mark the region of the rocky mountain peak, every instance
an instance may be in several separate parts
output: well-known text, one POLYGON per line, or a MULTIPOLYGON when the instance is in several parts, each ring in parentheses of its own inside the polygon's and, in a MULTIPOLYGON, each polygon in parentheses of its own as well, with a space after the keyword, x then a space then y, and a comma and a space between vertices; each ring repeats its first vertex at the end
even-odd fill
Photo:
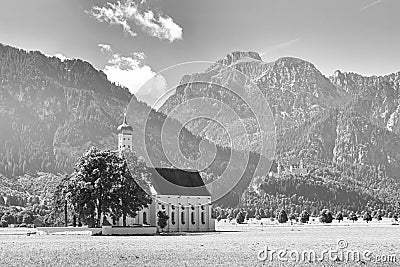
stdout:
POLYGON ((297 58, 291 57, 282 57, 271 63, 271 70, 275 71, 284 70, 287 72, 294 74, 297 73, 300 75, 305 75, 309 76, 311 75, 324 77, 320 71, 311 63, 305 60, 297 58))
POLYGON ((344 76, 343 73, 339 70, 337 70, 335 71, 333 76, 337 78, 339 77, 343 77, 344 76))
POLYGON ((315 99, 320 99, 319 104, 325 103, 331 105, 336 105, 333 103, 341 102, 342 91, 334 86, 329 79, 322 74, 312 63, 298 58, 288 57, 282 57, 271 63, 267 71, 259 78, 257 82, 260 88, 265 88, 267 91, 272 90, 272 92, 276 90, 283 92, 291 92, 294 98, 298 98, 298 93, 311 95, 311 99, 307 100, 309 103, 314 102, 315 99))
POLYGON ((220 60, 216 62, 222 64, 226 65, 230 65, 242 62, 257 61, 262 61, 262 59, 259 53, 251 51, 246 52, 240 51, 235 51, 233 52, 228 54, 221 60, 220 60))

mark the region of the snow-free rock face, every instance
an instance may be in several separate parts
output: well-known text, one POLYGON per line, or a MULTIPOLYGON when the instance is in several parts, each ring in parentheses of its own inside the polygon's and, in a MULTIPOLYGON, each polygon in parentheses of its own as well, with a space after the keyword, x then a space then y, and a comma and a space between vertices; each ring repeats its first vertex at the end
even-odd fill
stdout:
POLYGON ((353 73, 338 73, 336 72, 330 79, 337 87, 345 91, 356 100, 357 111, 370 119, 372 123, 380 127, 385 128, 397 134, 400 134, 400 72, 394 73, 384 76, 378 76, 366 77, 353 73))
MULTIPOLYGON (((254 83, 266 98, 274 118, 274 125, 276 129, 277 147, 275 158, 284 161, 289 161, 298 158, 349 165, 360 164, 375 166, 383 166, 392 173, 400 169, 399 112, 399 73, 380 77, 366 77, 356 74, 337 71, 328 79, 312 63, 296 58, 285 57, 272 62, 264 62, 256 52, 234 52, 226 56, 204 72, 191 75, 185 75, 175 93, 165 102, 160 111, 167 114, 175 107, 190 99, 201 97, 217 99, 230 106, 239 117, 229 116, 216 107, 209 111, 216 121, 226 122, 225 128, 210 120, 202 119, 194 120, 187 124, 187 128, 193 132, 224 146, 234 146, 239 149, 259 152, 257 123, 251 110, 242 100, 224 88, 233 83, 237 83, 241 76, 237 74, 237 70, 246 75, 249 79, 244 86, 248 92, 255 89, 250 86, 246 87, 249 83, 254 83), (199 79, 199 77, 220 83, 223 86, 217 86, 191 82, 199 79), (240 123, 244 123, 247 131, 245 135, 238 130, 240 123), (250 146, 244 141, 250 139, 250 146), (227 132, 234 133, 229 136, 227 132)), ((201 113, 204 106, 183 104, 181 118, 201 113)), ((179 115, 175 118, 180 119, 179 115)))
MULTIPOLYGON (((257 54, 252 54, 235 52, 228 55, 203 73, 190 75, 185 75, 181 82, 182 86, 177 88, 176 93, 166 101, 160 110, 167 114, 175 107, 192 98, 203 96, 218 99, 231 107, 237 114, 241 121, 245 121, 248 134, 257 137, 256 132, 251 132, 252 129, 257 130, 255 119, 250 107, 241 99, 224 88, 233 83, 237 84, 242 76, 238 75, 237 70, 248 77, 247 83, 256 84, 258 88, 267 99, 267 103, 259 101, 258 105, 269 105, 275 120, 275 127, 279 129, 277 134, 280 135, 288 129, 296 127, 325 110, 334 107, 342 105, 345 101, 344 92, 336 87, 309 62, 295 58, 283 58, 271 63, 263 62, 257 54), (204 79, 222 84, 222 86, 215 86, 189 82, 204 79), (226 65, 233 67, 231 68, 223 67, 226 65)), ((187 125, 189 129, 222 145, 229 145, 225 140, 229 140, 222 130, 214 123, 210 121, 198 120, 187 125)), ((235 144, 244 144, 240 149, 258 151, 257 142, 251 139, 252 146, 248 147, 242 142, 243 136, 234 136, 235 144)), ((196 107, 188 106, 186 111, 193 114, 200 113, 202 106, 196 107)), ((239 122, 233 118, 228 127, 234 127, 239 122)), ((215 119, 226 121, 226 114, 222 115, 215 119)), ((218 114, 218 110, 213 110, 213 114, 218 114)), ((249 91, 254 90, 254 87, 246 90, 249 91)))
MULTIPOLYGON (((259 140, 265 136, 260 136, 260 130, 255 120, 254 112, 246 103, 244 98, 252 100, 253 108, 263 109, 266 103, 259 98, 254 97, 261 93, 255 82, 264 72, 268 70, 270 64, 263 62, 258 54, 254 52, 234 52, 229 54, 223 59, 218 61, 202 73, 197 73, 190 75, 185 75, 182 79, 180 85, 176 88, 176 93, 169 98, 158 111, 168 114, 176 107, 179 106, 180 113, 176 112, 178 120, 183 121, 189 117, 195 117, 199 114, 215 119, 215 121, 202 118, 193 120, 186 125, 193 133, 209 139, 223 146, 230 147, 234 146, 236 149, 243 150, 243 147, 250 148, 251 151, 260 152, 259 140), (199 101, 195 102, 186 102, 191 99, 197 99, 200 97, 206 97, 215 101, 209 101, 206 104, 199 101), (217 122, 223 122, 223 127, 217 122), (248 135, 250 142, 248 142, 248 135)), ((273 138, 274 132, 274 126, 271 112, 269 112, 270 120, 269 131, 261 135, 267 135, 273 138)))
POLYGON ((260 55, 256 52, 250 51, 248 52, 236 51, 226 55, 227 56, 221 60, 216 61, 221 64, 227 65, 231 65, 239 62, 252 61, 262 61, 262 59, 260 55))

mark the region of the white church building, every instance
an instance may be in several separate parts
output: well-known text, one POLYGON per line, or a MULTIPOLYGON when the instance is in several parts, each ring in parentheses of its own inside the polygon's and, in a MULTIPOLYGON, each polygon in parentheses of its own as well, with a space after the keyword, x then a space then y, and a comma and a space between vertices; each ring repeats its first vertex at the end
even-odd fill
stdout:
MULTIPOLYGON (((187 231, 191 232, 206 231, 215 231, 215 221, 212 217, 212 213, 211 194, 206 188, 202 179, 198 171, 194 171, 168 168, 148 168, 151 174, 149 187, 153 200, 149 207, 139 211, 135 218, 127 218, 127 226, 132 225, 144 225, 157 226, 157 215, 158 211, 164 211, 169 217, 167 225, 163 230, 165 232, 174 232, 187 231)), ((128 149, 132 149, 133 128, 127 123, 126 116, 124 116, 124 121, 118 128, 118 150, 128 149)), ((122 218, 115 225, 122 226, 122 218)))

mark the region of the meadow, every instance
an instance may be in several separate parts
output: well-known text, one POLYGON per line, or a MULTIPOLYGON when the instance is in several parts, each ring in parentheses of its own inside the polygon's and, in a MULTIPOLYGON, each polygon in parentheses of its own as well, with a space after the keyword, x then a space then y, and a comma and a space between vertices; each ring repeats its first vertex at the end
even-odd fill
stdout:
POLYGON ((305 225, 279 225, 264 221, 262 226, 259 221, 254 221, 247 224, 237 225, 222 221, 216 224, 217 231, 210 233, 183 233, 152 236, 94 236, 70 234, 66 235, 26 235, 33 229, 8 228, 0 230, 0 266, 152 266, 400 266, 400 225, 392 225, 389 220, 369 223, 361 222, 353 223, 345 220, 345 222, 327 225, 316 223, 305 225), (340 239, 345 240, 348 245, 343 251, 349 250, 363 252, 368 249, 372 254, 368 259, 375 260, 379 259, 381 262, 372 262, 363 260, 346 262, 338 260, 329 260, 327 254, 322 262, 296 261, 287 255, 294 251, 315 250, 318 256, 325 249, 337 249, 337 243, 340 239), (269 250, 287 250, 286 256, 287 262, 279 261, 276 254, 273 261, 258 259, 259 253, 266 245, 269 250), (384 260, 388 261, 390 255, 396 255, 395 262, 382 262, 384 260))

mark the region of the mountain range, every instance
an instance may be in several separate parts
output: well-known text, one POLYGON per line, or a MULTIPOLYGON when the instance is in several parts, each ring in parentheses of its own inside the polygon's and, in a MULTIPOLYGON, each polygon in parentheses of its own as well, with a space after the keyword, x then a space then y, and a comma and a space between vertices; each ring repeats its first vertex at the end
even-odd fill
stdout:
MULTIPOLYGON (((174 108, 191 99, 201 97, 214 98, 233 107, 239 117, 228 122, 231 127, 237 125, 238 120, 246 120, 250 138, 257 133, 254 116, 244 107, 242 102, 231 92, 224 89, 232 83, 235 71, 239 71, 247 76, 251 82, 255 83, 266 99, 273 115, 276 132, 277 145, 275 159, 287 166, 301 159, 305 162, 327 162, 343 166, 368 165, 382 168, 390 176, 398 176, 400 164, 399 114, 400 106, 399 88, 400 82, 400 72, 381 77, 364 77, 359 74, 335 72, 331 77, 325 77, 312 63, 296 58, 281 58, 273 62, 264 62, 256 52, 233 52, 204 72, 184 76, 174 95, 172 95, 159 110, 168 115, 174 108), (218 82, 222 86, 213 86, 203 83, 190 83, 191 80, 198 80, 198 76, 208 76, 209 81, 218 82), (231 68, 221 68, 227 65, 231 68)), ((185 125, 189 130, 226 147, 226 135, 215 121, 223 121, 227 118, 217 110, 213 110, 209 113, 222 115, 211 120, 195 120, 185 125)), ((237 149, 260 152, 256 142, 250 142, 253 146, 240 145, 242 136, 233 136, 237 149)), ((203 106, 189 106, 190 114, 199 114, 203 106)), ((266 105, 261 101, 259 105, 266 105)), ((178 114, 175 118, 180 119, 178 114)))
MULTIPOLYGON (((77 59, 63 61, 55 57, 49 57, 37 51, 27 51, 0 44, 0 171, 3 179, 11 179, 3 184, 17 183, 21 185, 21 180, 37 180, 46 180, 36 173, 52 173, 60 176, 72 172, 77 159, 92 146, 113 150, 117 150, 117 126, 123 122, 123 115, 129 103, 128 121, 134 130, 133 146, 138 155, 142 155, 147 150, 154 166, 171 166, 167 156, 179 161, 179 152, 166 155, 161 144, 161 129, 167 120, 172 128, 183 128, 179 133, 179 141, 181 152, 188 158, 196 161, 200 156, 199 143, 205 148, 214 147, 213 143, 191 133, 177 121, 168 118, 163 114, 151 109, 146 103, 140 101, 126 89, 111 83, 103 72, 96 69, 87 62, 77 59), (145 148, 141 139, 147 140, 145 148)), ((223 173, 231 154, 230 148, 215 146, 216 155, 212 163, 205 171, 209 180, 213 180, 223 173)), ((249 164, 243 179, 248 184, 254 172, 254 167, 249 164)), ((166 128, 166 143, 172 143, 173 136, 166 128)), ((252 162, 257 162, 259 155, 252 153, 252 162)), ((3 195, 14 191, 9 188, 0 191, 3 195)), ((230 194, 236 195, 236 199, 241 195, 233 190, 230 194)), ((217 184, 215 190, 219 190, 217 184)))
MULTIPOLYGON (((161 128, 166 119, 180 129, 179 141, 182 152, 186 157, 194 160, 200 157, 200 142, 206 148, 216 145, 216 158, 204 172, 205 179, 216 180, 225 170, 232 152, 244 156, 250 151, 250 157, 241 181, 221 204, 235 205, 243 192, 247 189, 252 178, 267 173, 255 173, 255 166, 260 162, 273 161, 272 170, 276 172, 276 161, 287 167, 294 162, 301 160, 307 165, 323 164, 327 166, 334 166, 342 171, 354 170, 367 167, 378 171, 398 182, 400 167, 400 99, 399 94, 400 72, 380 77, 366 77, 356 74, 337 71, 330 77, 325 77, 312 63, 296 58, 282 58, 272 62, 264 62, 257 52, 232 52, 203 72, 184 76, 175 93, 156 111, 140 101, 126 89, 108 81, 106 75, 87 62, 77 59, 62 61, 55 57, 48 57, 38 51, 30 52, 0 44, 0 178, 8 189, 0 191, 3 195, 18 191, 27 194, 41 194, 35 181, 43 181, 45 177, 52 177, 71 172, 78 157, 91 146, 112 149, 117 148, 117 127, 122 121, 124 111, 130 101, 128 121, 134 128, 134 148, 140 155, 146 148, 159 165, 170 166, 161 146, 161 128), (204 112, 204 108, 199 105, 183 105, 186 101, 200 97, 214 99, 230 107, 235 115, 225 112, 217 105, 210 110, 215 120, 200 118, 186 123, 186 117, 204 112), (238 71, 246 76, 243 94, 253 99, 251 107, 242 99, 228 90, 230 85, 243 83, 238 71), (269 123, 263 132, 255 115, 257 110, 269 110, 264 119, 269 123), (267 109, 264 102, 254 98, 255 89, 259 90, 267 101, 267 109), (184 109, 182 115, 176 114, 171 118, 166 116, 178 106, 184 109), (201 77, 221 85, 212 85, 194 82, 201 77), (265 150, 259 145, 261 140, 271 140, 265 150), (147 138, 147 149, 135 135, 147 138), (146 125, 146 113, 151 115, 146 125), (215 121, 224 121, 224 127, 215 121)), ((166 138, 175 138, 168 133, 166 138)))

